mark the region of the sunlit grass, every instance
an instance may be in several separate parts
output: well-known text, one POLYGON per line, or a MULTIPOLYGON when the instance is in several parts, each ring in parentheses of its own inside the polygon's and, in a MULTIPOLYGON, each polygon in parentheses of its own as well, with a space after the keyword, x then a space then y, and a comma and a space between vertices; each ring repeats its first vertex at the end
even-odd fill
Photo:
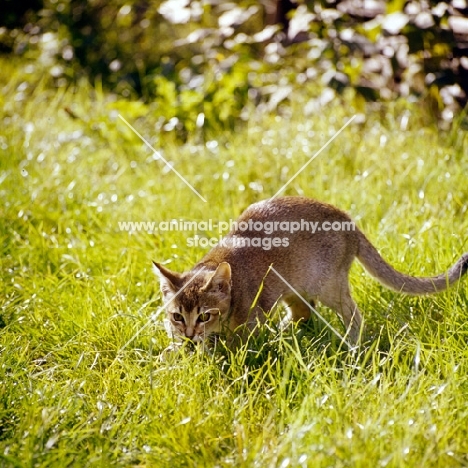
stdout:
MULTIPOLYGON (((1 75, 2 97, 0 148, 1 243, 0 398, 0 466, 405 466, 461 466, 468 463, 468 416, 467 293, 466 280, 447 292, 434 297, 410 298, 385 290, 357 265, 352 270, 353 295, 366 316, 368 337, 374 341, 358 355, 346 354, 322 325, 314 322, 304 329, 279 332, 274 322, 235 355, 225 351, 211 355, 185 352, 164 362, 159 357, 168 342, 160 320, 151 317, 162 301, 150 267, 152 259, 171 262, 171 269, 186 270, 203 255, 203 249, 187 246, 187 232, 121 232, 119 221, 224 220, 235 219, 248 204, 272 195, 357 111, 349 104, 334 103, 317 115, 303 116, 305 96, 297 95, 289 110, 272 117, 256 115, 232 134, 193 135, 187 144, 178 144, 168 135, 156 133, 150 106, 117 102, 83 83, 73 89, 51 90, 38 78, 21 72, 16 65, 1 75), (205 205, 116 117, 121 112, 208 201, 205 205)), ((451 135, 439 135, 435 127, 423 127, 418 110, 399 103, 378 113, 370 110, 324 151, 283 193, 318 198, 348 211, 388 260, 403 272, 427 276, 444 270, 467 249, 468 160, 466 132, 456 128, 451 135)), ((341 330, 335 315, 322 311, 341 330)), ((198 232, 205 236, 219 235, 215 232, 198 232)))

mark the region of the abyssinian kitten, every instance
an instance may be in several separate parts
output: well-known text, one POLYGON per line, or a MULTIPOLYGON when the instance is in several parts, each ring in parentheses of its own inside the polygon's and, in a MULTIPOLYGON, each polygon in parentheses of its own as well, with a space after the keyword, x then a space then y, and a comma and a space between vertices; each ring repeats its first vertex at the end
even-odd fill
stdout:
POLYGON ((154 262, 154 269, 159 278, 167 315, 166 328, 170 337, 202 342, 209 336, 223 331, 250 330, 281 300, 286 303, 290 320, 308 320, 311 312, 309 305, 318 301, 336 311, 344 321, 349 341, 354 344, 359 341, 362 323, 361 313, 350 295, 348 275, 353 260, 357 257, 370 274, 386 286, 396 291, 409 294, 427 294, 445 290, 463 276, 468 271, 468 253, 464 254, 447 272, 434 277, 420 278, 398 272, 384 260, 363 233, 355 227, 348 215, 331 205, 303 197, 283 197, 262 201, 249 206, 239 218, 234 228, 187 273, 178 274, 154 262), (303 228, 290 233, 280 230, 284 222, 296 227, 301 222, 303 228), (259 226, 276 226, 277 230, 254 230, 259 226), (319 227, 314 231, 305 229, 306 221, 319 227), (346 228, 334 231, 330 226, 346 228), (272 242, 271 236, 281 239, 272 242), (244 230, 250 221, 250 227, 244 230))

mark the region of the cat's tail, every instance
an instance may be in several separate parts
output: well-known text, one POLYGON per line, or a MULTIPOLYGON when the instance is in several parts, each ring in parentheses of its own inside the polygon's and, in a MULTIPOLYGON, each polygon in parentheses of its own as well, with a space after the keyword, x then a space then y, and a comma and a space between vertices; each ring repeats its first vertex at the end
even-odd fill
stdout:
POLYGON ((375 277, 384 285, 394 290, 410 294, 426 294, 433 293, 445 290, 461 278, 468 270, 468 253, 463 254, 457 262, 446 272, 433 277, 415 277, 404 274, 397 271, 383 259, 377 250, 365 236, 362 232, 359 232, 359 249, 357 257, 371 275, 375 277))

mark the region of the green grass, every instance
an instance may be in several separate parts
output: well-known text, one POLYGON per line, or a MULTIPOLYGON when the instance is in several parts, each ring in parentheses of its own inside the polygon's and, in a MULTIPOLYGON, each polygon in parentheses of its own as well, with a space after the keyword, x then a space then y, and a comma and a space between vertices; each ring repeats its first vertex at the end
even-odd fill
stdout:
MULTIPOLYGON (((113 101, 110 96, 83 83, 75 88, 53 90, 37 75, 23 72, 20 65, 2 62, 0 109, 0 266, 0 466, 64 467, 69 466, 345 467, 468 466, 468 323, 466 279, 448 292, 433 297, 413 298, 390 292, 371 279, 357 263, 352 270, 353 295, 364 312, 370 343, 358 357, 340 350, 331 333, 318 322, 299 330, 278 331, 274 321, 237 353, 221 352, 212 355, 184 352, 163 362, 159 356, 169 342, 159 318, 151 319, 161 300, 157 283, 151 271, 151 260, 171 261, 170 267, 180 272, 191 267, 205 252, 186 245, 187 232, 121 232, 118 221, 235 219, 247 205, 273 195, 356 111, 348 102, 330 104, 318 115, 303 116, 307 93, 296 94, 290 107, 272 117, 251 112, 251 121, 231 134, 195 135, 183 146, 158 130, 152 107, 113 101), (203 204, 116 116, 117 111, 133 124, 209 202, 203 204)), ((397 103, 386 108, 368 109, 362 123, 355 122, 289 185, 285 194, 301 194, 332 203, 349 212, 383 254, 398 270, 417 275, 430 275, 444 270, 468 248, 468 134, 456 126, 449 135, 441 135, 426 121, 418 107, 397 103)), ((340 331, 340 323, 329 311, 321 310, 340 331)))

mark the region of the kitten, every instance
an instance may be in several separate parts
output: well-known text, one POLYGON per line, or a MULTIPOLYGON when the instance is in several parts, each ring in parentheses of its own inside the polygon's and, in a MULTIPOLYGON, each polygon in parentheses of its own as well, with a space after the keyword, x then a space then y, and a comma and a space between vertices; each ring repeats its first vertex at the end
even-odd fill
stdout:
POLYGON ((348 275, 353 260, 357 257, 370 274, 395 291, 411 294, 425 294, 444 291, 468 271, 468 253, 464 254, 447 272, 434 277, 420 278, 399 273, 385 261, 361 231, 355 227, 348 215, 333 206, 303 197, 283 197, 254 203, 241 215, 232 231, 187 273, 178 274, 154 262, 154 271, 158 275, 166 309, 168 334, 173 337, 185 338, 201 343, 209 336, 227 330, 236 333, 243 328, 250 330, 265 319, 265 312, 270 311, 280 299, 288 306, 290 320, 308 320, 311 312, 309 304, 313 305, 318 301, 336 311, 344 321, 349 341, 354 344, 359 341, 362 325, 361 313, 350 295, 348 275), (269 229, 256 230, 260 225, 269 229), (289 232, 284 232, 283 227, 289 227, 289 232))

